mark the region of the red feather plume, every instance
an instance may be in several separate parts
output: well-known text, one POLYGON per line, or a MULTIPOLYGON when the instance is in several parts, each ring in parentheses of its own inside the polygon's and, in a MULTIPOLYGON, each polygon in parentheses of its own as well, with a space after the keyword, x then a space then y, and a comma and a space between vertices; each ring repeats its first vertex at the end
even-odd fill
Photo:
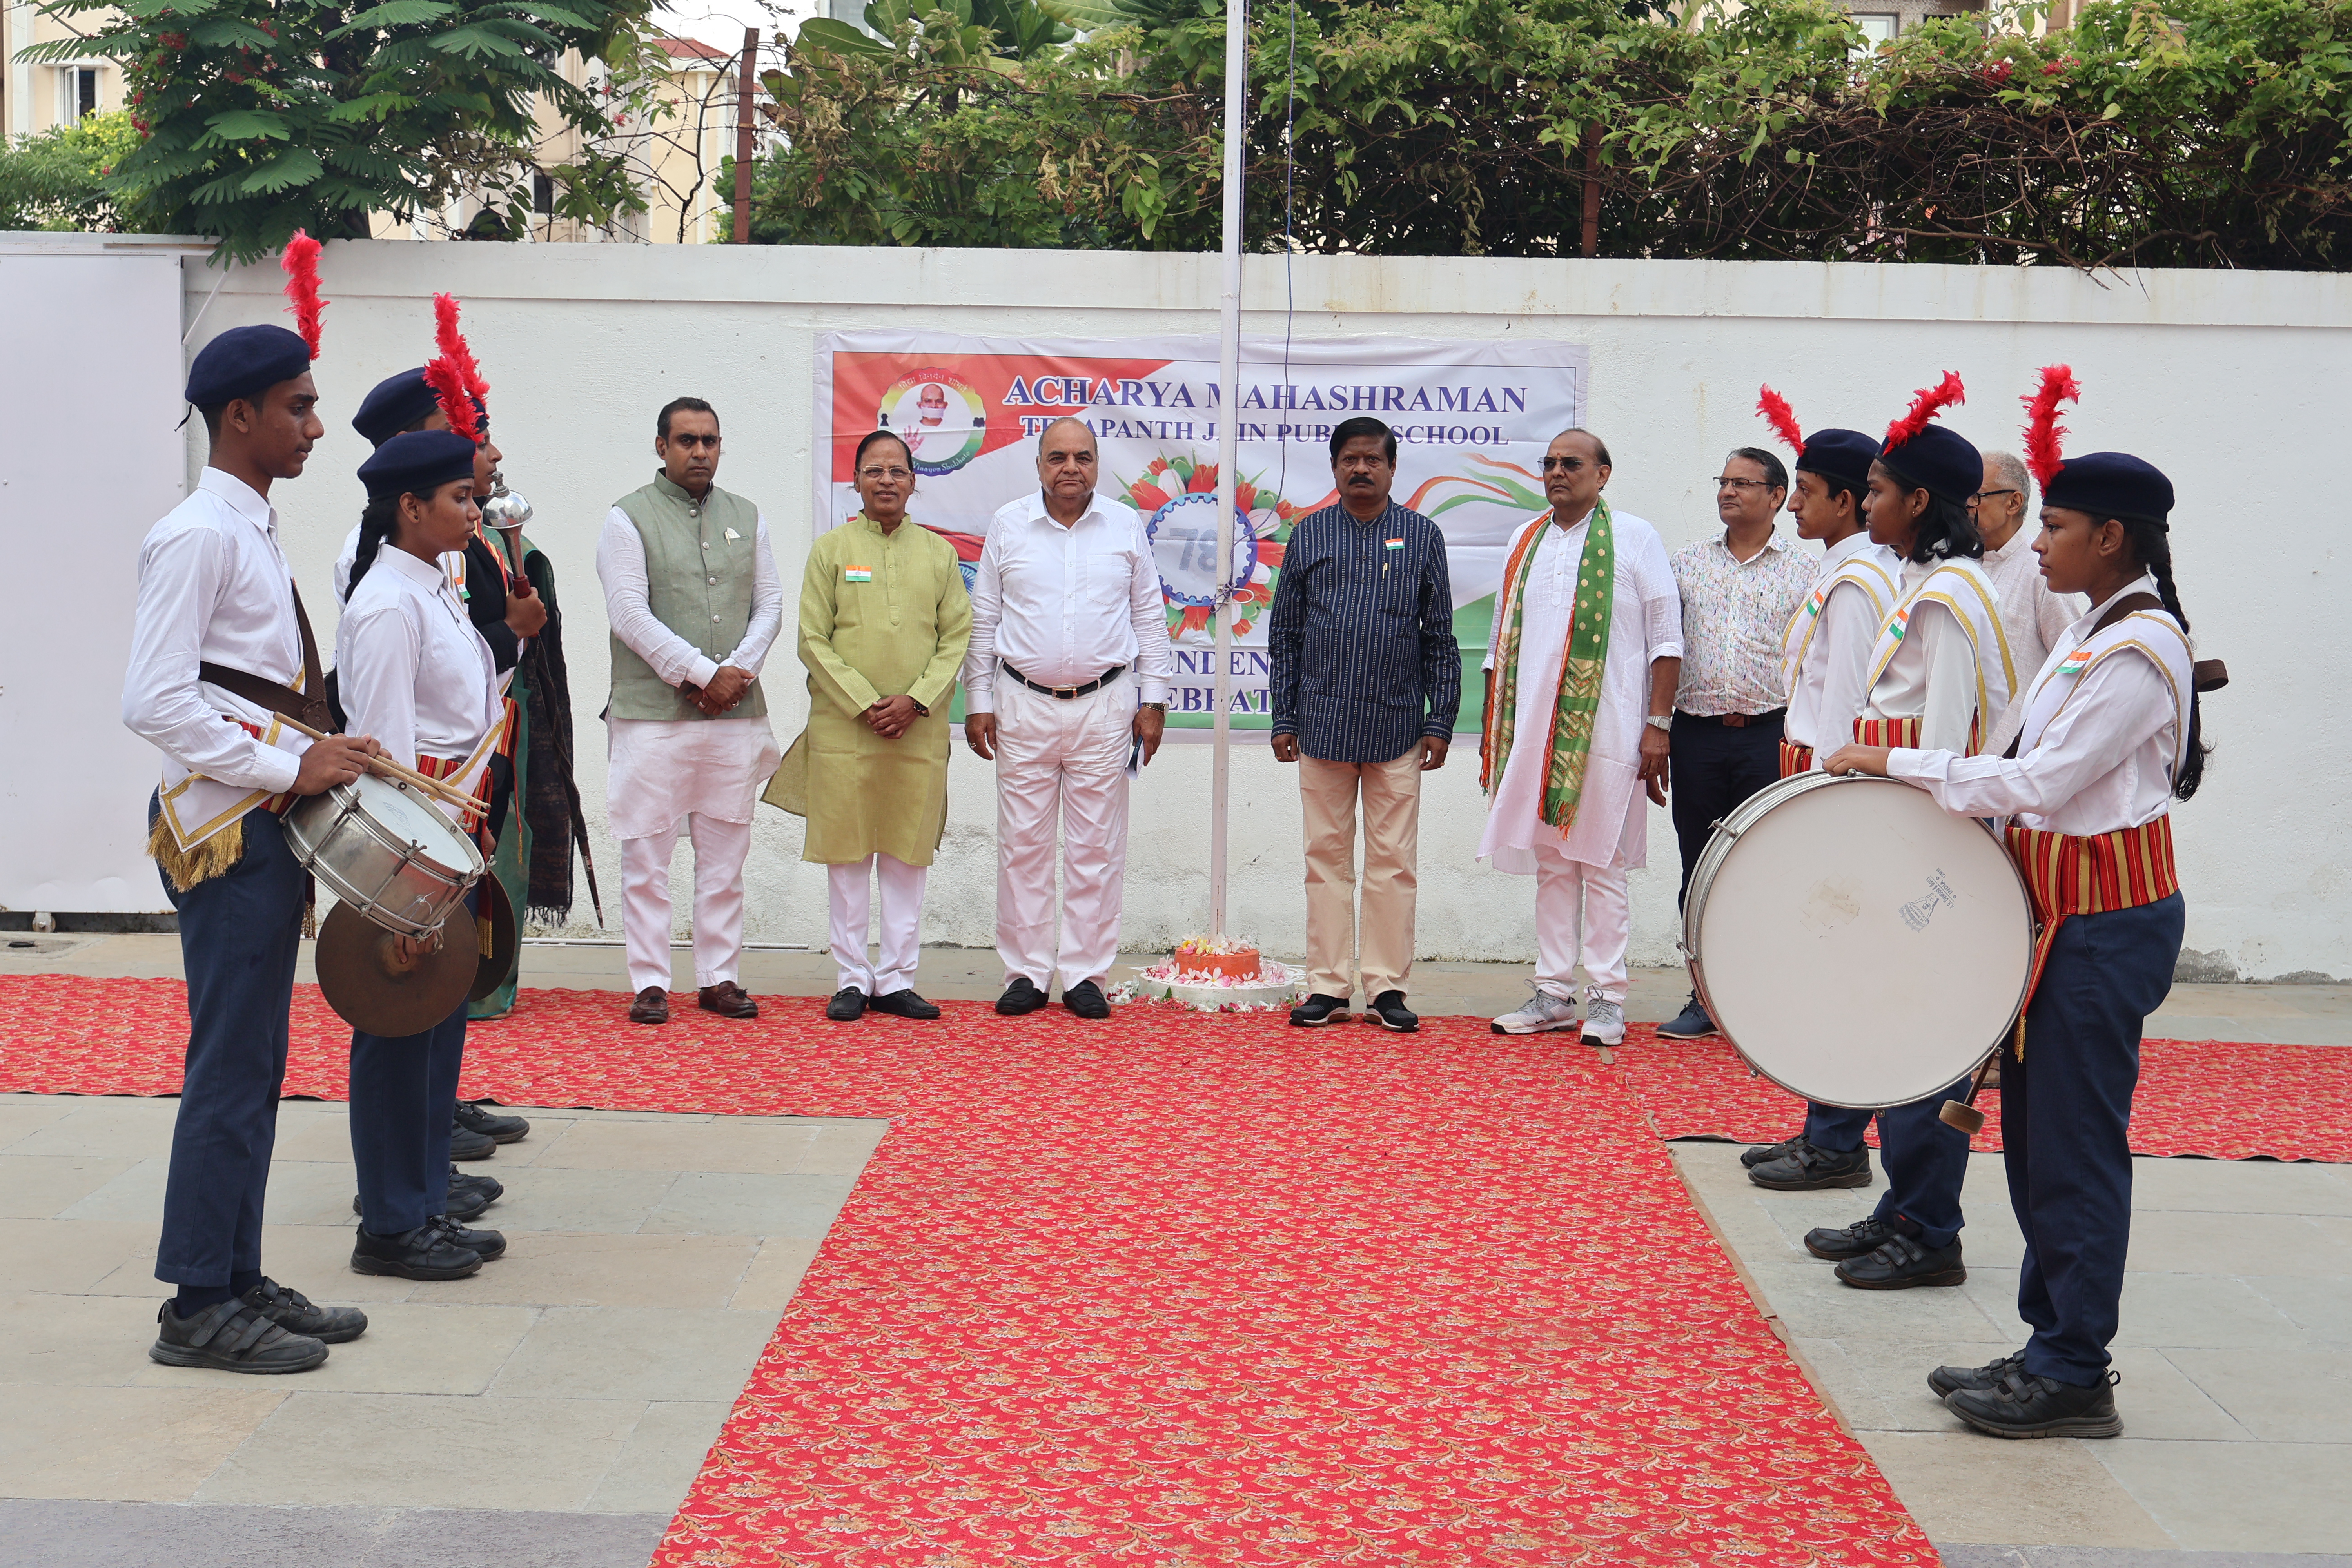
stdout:
POLYGON ((281 258, 281 267, 288 278, 284 291, 297 321, 297 330, 305 342, 313 361, 320 355, 321 338, 321 312, 328 302, 321 298, 318 265, 322 244, 298 228, 288 242, 281 258))
POLYGON ((1801 456, 1803 441, 1800 426, 1790 405, 1784 398, 1768 385, 1760 386, 1757 410, 1773 427, 1780 437, 1791 450, 1801 456))
POLYGON ((1919 391, 1904 416, 1889 426, 1883 445, 1883 451, 1892 451, 1920 433, 1944 407, 1964 403, 1965 388, 1958 374, 1946 372, 1937 386, 1919 391))
POLYGON ((2068 365, 2044 366, 2036 392, 2021 399, 2030 416, 2023 434, 2024 459, 2033 479, 2045 489, 2063 464, 2062 442, 2067 431, 2056 422, 2061 401, 2079 401, 2080 387, 2068 365))
POLYGON ((486 398, 488 387, 458 327, 459 302, 447 293, 435 295, 436 331, 438 356, 425 367, 425 379, 434 391, 452 431, 477 441, 481 440, 478 406, 486 398))

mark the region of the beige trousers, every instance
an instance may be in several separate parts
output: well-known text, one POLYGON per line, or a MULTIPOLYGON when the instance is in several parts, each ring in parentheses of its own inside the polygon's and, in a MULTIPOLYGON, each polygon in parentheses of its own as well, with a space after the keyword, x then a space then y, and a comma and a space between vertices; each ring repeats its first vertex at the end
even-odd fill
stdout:
POLYGON ((1383 992, 1406 989, 1414 947, 1420 749, 1418 742, 1405 755, 1385 763, 1352 763, 1302 757, 1299 762, 1306 856, 1307 958, 1311 993, 1349 999, 1359 976, 1367 1003, 1383 992), (1361 914, 1358 919, 1355 836, 1360 796, 1364 831, 1361 914))

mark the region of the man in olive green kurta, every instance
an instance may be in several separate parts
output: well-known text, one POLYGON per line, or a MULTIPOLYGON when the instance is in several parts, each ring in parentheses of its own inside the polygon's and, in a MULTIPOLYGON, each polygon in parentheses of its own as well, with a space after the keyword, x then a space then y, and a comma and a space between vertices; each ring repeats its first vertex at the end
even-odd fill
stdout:
POLYGON ((944 829, 950 733, 944 712, 969 642, 971 609, 954 549, 944 538, 907 520, 886 531, 861 514, 816 539, 809 557, 800 604, 799 654, 808 668, 811 711, 807 728, 780 770, 767 798, 807 816, 803 859, 830 867, 831 949, 839 969, 839 988, 827 1016, 853 1019, 867 1007, 906 1017, 937 1017, 938 1010, 911 988, 919 952, 919 912, 925 879, 944 829), (879 954, 868 958, 869 889, 879 879, 879 954))

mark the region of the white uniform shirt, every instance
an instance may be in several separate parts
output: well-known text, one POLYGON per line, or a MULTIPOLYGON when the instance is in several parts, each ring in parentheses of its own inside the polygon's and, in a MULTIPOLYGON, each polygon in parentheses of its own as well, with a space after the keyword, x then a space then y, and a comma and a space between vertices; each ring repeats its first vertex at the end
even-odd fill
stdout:
MULTIPOLYGON (((1529 527, 1543 530, 1527 580, 1517 652, 1517 697, 1513 745, 1494 791, 1478 855, 1507 873, 1534 874, 1534 845, 1550 844, 1573 860, 1601 867, 1646 865, 1646 795, 1638 780, 1639 748, 1648 710, 1651 665, 1659 658, 1681 658, 1683 618, 1675 578, 1661 540, 1651 524, 1631 514, 1612 510, 1615 571, 1609 639, 1585 775, 1575 817, 1565 836, 1540 820, 1542 790, 1579 568, 1590 527, 1590 518, 1565 531, 1540 516, 1514 534, 1507 562, 1529 527)), ((1491 646, 1483 668, 1495 668, 1491 646)))
POLYGON ((1163 594, 1143 520, 1129 508, 1096 493, 1085 513, 1067 529, 1050 519, 1042 490, 1000 508, 985 540, 972 590, 972 632, 962 677, 968 714, 992 713, 1000 658, 1039 685, 1068 687, 1087 684, 1114 667, 1127 667, 1134 677, 1139 703, 1168 701, 1172 671, 1163 594))
POLYGON ((336 636, 339 691, 348 717, 347 732, 373 737, 394 761, 411 766, 418 756, 460 761, 472 757, 504 711, 491 650, 468 618, 442 567, 390 546, 382 549, 348 601, 336 636))
MULTIPOLYGON (((355 567, 362 532, 362 525, 354 525, 345 540, 332 569, 333 586, 338 602, 347 602, 351 593, 351 575, 355 567)), ((453 583, 460 580, 463 572, 464 552, 445 552, 439 559, 445 573, 453 583)))
MULTIPOLYGON (((1790 742, 1814 748, 1813 767, 1822 768, 1828 755, 1853 740, 1853 723, 1864 710, 1870 655, 1884 618, 1860 586, 1849 581, 1835 587, 1824 601, 1794 688, 1789 694, 1784 734, 1790 742)), ((1863 529, 1826 551, 1815 582, 1826 580, 1854 557, 1874 552, 1893 577, 1901 564, 1890 551, 1874 542, 1863 529)))
MULTIPOLYGON (((1965 627, 1946 605, 1931 601, 1914 607, 1903 644, 1870 691, 1861 714, 1873 719, 1922 717, 1921 749, 1966 752, 1978 702, 1977 653, 1965 627)), ((1906 598, 1942 562, 1921 563, 1904 559, 1899 591, 1906 598)), ((1822 743, 1833 753, 1838 744, 1822 743)))
POLYGON ((211 661, 292 687, 303 675, 301 642, 293 605, 291 574, 279 545, 274 508, 244 481, 207 466, 192 493, 150 531, 140 553, 137 608, 121 707, 124 725, 163 752, 165 792, 197 773, 223 787, 205 793, 221 797, 180 814, 192 828, 248 794, 280 794, 292 786, 308 740, 288 731, 278 745, 265 744, 239 727, 238 719, 269 728, 272 714, 198 679, 198 664, 211 661))
MULTIPOLYGON (((2088 608, 2084 595, 2053 594, 2040 570, 2040 559, 2032 548, 2038 531, 2030 520, 2021 522, 2008 542, 1997 551, 1988 550, 1979 563, 1994 584, 1998 597, 1998 614, 2021 678, 2039 670, 2067 629, 2088 608)), ((2011 703, 1981 747, 1996 756, 2005 750, 2023 721, 2024 707, 2022 701, 2011 703)))
MULTIPOLYGON (((2116 653, 2096 660, 2039 735, 2028 735, 2015 761, 1995 755, 1958 756, 1947 750, 1893 750, 1888 760, 1889 775, 1922 786, 1948 812, 1971 816, 2011 816, 2029 828, 2086 837, 2144 825, 2168 810, 2174 767, 2180 754, 2179 708, 2170 681, 2150 658, 2116 653)), ((2065 627, 2029 694, 2091 636, 2112 597, 2065 627)), ((2122 593, 2158 593, 2153 576, 2144 575, 2122 593)), ((2030 695, 2013 706, 2030 708, 2030 695)))
MULTIPOLYGON (((608 720, 607 812, 613 833, 620 839, 654 837, 692 815, 740 825, 751 821, 758 794, 782 758, 767 718, 729 716, 713 719, 608 720)), ((651 610, 643 540, 625 512, 614 507, 609 513, 599 543, 597 564, 612 630, 667 683, 708 686, 720 665, 659 620, 651 610)), ((758 677, 782 626, 783 595, 764 515, 757 513, 751 605, 744 635, 723 662, 758 677)))

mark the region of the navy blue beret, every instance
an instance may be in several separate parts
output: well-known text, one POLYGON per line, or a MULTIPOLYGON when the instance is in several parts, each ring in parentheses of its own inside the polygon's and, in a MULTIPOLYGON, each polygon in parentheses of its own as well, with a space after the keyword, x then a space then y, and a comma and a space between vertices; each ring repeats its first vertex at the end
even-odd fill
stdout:
POLYGON ((1838 428, 1823 428, 1808 435, 1793 467, 1799 472, 1812 472, 1859 492, 1866 486, 1869 465, 1880 453, 1880 441, 1861 432, 1838 428))
POLYGON ((377 447, 426 418, 437 408, 437 398, 425 379, 422 366, 388 377, 375 385, 363 400, 352 422, 354 430, 377 447))
POLYGON ((371 500, 409 493, 426 495, 443 484, 475 476, 476 444, 446 429, 398 434, 386 440, 357 471, 371 500))
POLYGON ((1983 487, 1984 474, 1981 454, 1972 443, 1945 426, 1930 423, 1900 446, 1879 454, 1879 462, 1909 484, 1963 505, 1983 487))
POLYGON ((255 399, 271 386, 308 374, 312 361, 308 345, 299 334, 279 326, 264 324, 234 328, 215 337, 195 355, 185 386, 184 400, 200 409, 216 407, 236 398, 255 399))
POLYGON ((2044 504, 2085 512, 2096 519, 2116 518, 2145 521, 2167 526, 2175 500, 2173 485, 2161 471, 2144 460, 2125 453, 2102 452, 2067 458, 2045 487, 2044 504))

